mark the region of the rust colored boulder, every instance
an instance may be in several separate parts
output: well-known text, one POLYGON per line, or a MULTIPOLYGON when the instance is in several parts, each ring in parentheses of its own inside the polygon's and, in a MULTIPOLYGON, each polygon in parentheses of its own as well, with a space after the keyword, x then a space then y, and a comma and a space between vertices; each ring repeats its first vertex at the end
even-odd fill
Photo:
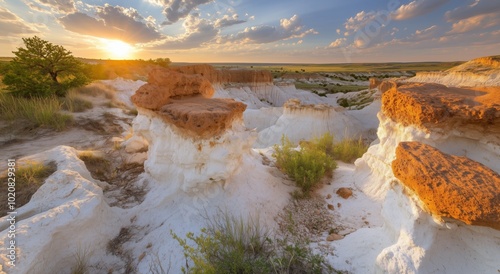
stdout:
POLYGON ((211 137, 219 135, 225 132, 232 124, 235 119, 242 119, 243 112, 246 108, 246 104, 229 99, 220 99, 214 98, 210 99, 201 97, 193 97, 195 98, 173 99, 168 103, 161 107, 158 113, 167 123, 172 124, 183 130, 188 134, 200 137, 211 137))
POLYGON ((500 133, 500 87, 478 88, 458 88, 448 87, 439 84, 419 83, 412 83, 390 88, 382 95, 382 109, 383 113, 393 120, 407 126, 411 124, 429 131, 433 128, 439 128, 443 130, 450 130, 456 128, 471 127, 478 131, 488 133, 500 133))
POLYGON ((166 69, 155 69, 149 74, 148 83, 140 87, 132 97, 132 102, 139 107, 140 107, 152 110, 157 110, 169 102, 171 97, 192 96, 200 95, 207 98, 212 97, 215 92, 210 82, 200 75, 194 75, 184 74, 166 69))
POLYGON ((446 154, 431 146, 416 142, 401 142, 396 149, 396 158, 392 163, 392 169, 395 176, 406 186, 414 192, 425 205, 426 209, 434 215, 459 220, 467 224, 485 226, 500 230, 500 175, 487 167, 466 157, 460 157, 446 154))

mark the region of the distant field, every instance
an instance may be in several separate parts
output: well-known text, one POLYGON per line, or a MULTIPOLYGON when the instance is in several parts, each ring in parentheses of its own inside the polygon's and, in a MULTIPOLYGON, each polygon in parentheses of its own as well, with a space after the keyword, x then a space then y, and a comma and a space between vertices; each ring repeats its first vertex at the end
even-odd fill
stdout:
POLYGON ((240 63, 216 63, 211 65, 220 68, 240 68, 266 70, 289 72, 339 72, 386 72, 407 71, 411 71, 415 72, 420 71, 442 71, 461 64, 465 62, 413 62, 409 63, 364 63, 342 64, 256 64, 246 63, 248 64, 240 63))

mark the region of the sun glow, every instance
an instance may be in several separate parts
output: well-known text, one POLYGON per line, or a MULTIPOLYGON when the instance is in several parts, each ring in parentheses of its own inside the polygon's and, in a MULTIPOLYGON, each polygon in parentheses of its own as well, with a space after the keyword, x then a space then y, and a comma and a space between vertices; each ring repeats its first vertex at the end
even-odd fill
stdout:
POLYGON ((130 59, 134 49, 130 44, 117 40, 107 40, 103 39, 102 42, 103 42, 104 50, 109 54, 107 58, 116 59, 130 59))

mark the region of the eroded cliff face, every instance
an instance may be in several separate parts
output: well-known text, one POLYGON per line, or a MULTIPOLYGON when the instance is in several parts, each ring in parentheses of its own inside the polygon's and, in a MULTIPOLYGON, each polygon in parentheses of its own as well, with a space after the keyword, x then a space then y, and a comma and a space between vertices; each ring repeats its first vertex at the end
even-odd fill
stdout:
POLYGON ((455 67, 443 72, 418 72, 415 77, 408 79, 407 82, 414 82, 437 83, 449 86, 463 87, 467 86, 471 87, 480 86, 500 86, 500 56, 492 56, 488 57, 484 57, 475 59, 455 67))
MULTIPOLYGON (((390 88, 382 96, 382 110, 377 114, 380 122, 377 134, 378 138, 356 164, 358 186, 366 194, 382 204, 382 214, 385 224, 380 230, 371 230, 373 238, 389 237, 388 243, 381 244, 375 240, 363 244, 377 246, 381 249, 374 262, 379 271, 391 273, 423 273, 448 270, 452 266, 443 262, 452 262, 457 258, 475 258, 474 263, 453 262, 455 269, 479 269, 483 272, 496 271, 497 263, 494 257, 500 256, 498 248, 500 233, 498 229, 498 203, 499 195, 498 184, 500 169, 500 143, 498 131, 500 124, 496 90, 484 89, 479 90, 451 88, 434 84, 418 84, 412 83, 390 88)), ((356 231, 351 237, 356 237, 356 231)))
POLYGON ((216 69, 210 65, 204 64, 199 65, 194 65, 174 67, 170 68, 174 71, 179 72, 184 74, 188 74, 201 75, 213 84, 224 84, 228 83, 253 84, 261 83, 262 84, 273 84, 273 78, 272 74, 268 71, 259 70, 225 69, 216 69))
POLYGON ((138 139, 142 138, 149 146, 147 154, 147 159, 144 164, 146 173, 159 182, 169 184, 174 188, 188 192, 197 191, 213 183, 223 183, 238 170, 243 155, 248 153, 255 138, 254 133, 247 131, 243 124, 243 113, 246 108, 245 104, 229 99, 212 99, 213 88, 208 80, 200 75, 182 73, 169 70, 158 70, 151 73, 148 84, 141 87, 131 99, 138 108, 138 116, 134 119, 133 126, 135 136, 130 143, 131 146, 138 143, 138 139))
POLYGON ((290 99, 283 104, 283 114, 277 119, 275 124, 259 132, 259 136, 255 147, 268 147, 274 144, 279 144, 283 134, 286 135, 292 142, 297 143, 301 140, 309 140, 320 136, 328 132, 335 133, 336 140, 341 140, 344 138, 356 138, 361 135, 361 131, 362 127, 359 121, 350 116, 346 115, 345 110, 340 107, 336 108, 325 104, 305 104, 297 99, 290 99))

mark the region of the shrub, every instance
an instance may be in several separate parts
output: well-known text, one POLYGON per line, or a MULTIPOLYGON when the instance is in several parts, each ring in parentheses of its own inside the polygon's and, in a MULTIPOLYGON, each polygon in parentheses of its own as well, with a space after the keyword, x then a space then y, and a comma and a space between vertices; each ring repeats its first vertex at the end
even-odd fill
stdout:
POLYGON ((61 107, 61 102, 56 97, 38 98, 26 99, 28 98, 16 98, 9 94, 0 93, 0 117, 5 120, 12 121, 18 119, 25 119, 31 122, 36 126, 46 126, 58 130, 62 130, 70 124, 72 120, 72 116, 70 115, 60 113, 61 107))
POLYGON ((208 227, 202 229, 200 235, 196 236, 191 232, 186 235, 187 239, 182 239, 172 232, 171 233, 174 239, 176 239, 183 248, 185 257, 193 262, 193 266, 188 269, 183 268, 183 273, 268 273, 272 271, 270 258, 272 254, 272 249, 271 242, 268 237, 268 232, 261 228, 258 221, 252 221, 246 222, 241 218, 236 218, 226 213, 219 216, 214 220, 208 223, 208 227), (194 242, 194 247, 188 245, 187 240, 194 242))
POLYGON ((289 139, 283 136, 281 140, 281 146, 275 145, 273 155, 276 159, 276 165, 290 177, 302 190, 306 194, 316 185, 318 184, 325 174, 333 171, 336 167, 336 163, 331 156, 327 154, 326 147, 328 146, 327 139, 328 137, 321 138, 301 147, 299 150, 295 150, 289 139))
POLYGON ((359 158, 367 151, 368 147, 361 138, 358 139, 346 138, 339 142, 335 144, 333 148, 333 157, 337 160, 339 160, 347 163, 351 163, 355 160, 359 158))
POLYGON ((279 239, 273 242, 267 229, 261 227, 259 222, 252 218, 245 222, 242 218, 236 218, 226 213, 215 217, 215 220, 210 221, 207 227, 202 229, 200 235, 196 236, 189 232, 184 240, 171 231, 171 235, 176 239, 184 250, 185 257, 193 263, 193 267, 182 268, 183 273, 280 273, 322 273, 324 269, 331 269, 320 255, 314 255, 304 242, 290 242, 286 239, 279 239), (194 242, 193 246, 189 245, 187 241, 194 242))

